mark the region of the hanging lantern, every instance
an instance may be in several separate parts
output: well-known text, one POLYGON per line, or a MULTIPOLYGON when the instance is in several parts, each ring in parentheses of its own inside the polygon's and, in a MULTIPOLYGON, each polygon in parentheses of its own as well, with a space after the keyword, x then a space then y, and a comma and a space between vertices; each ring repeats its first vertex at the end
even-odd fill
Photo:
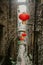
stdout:
POLYGON ((26 13, 23 13, 19 15, 19 17, 22 21, 26 21, 26 20, 30 19, 30 15, 26 13))
POLYGON ((30 15, 26 13, 23 13, 19 15, 19 19, 23 21, 21 22, 24 24, 26 24, 26 20, 30 19, 30 15))
POLYGON ((24 37, 28 35, 26 33, 22 33, 23 38, 24 37))
POLYGON ((24 39, 24 37, 22 35, 20 38, 20 41, 23 41, 24 39))

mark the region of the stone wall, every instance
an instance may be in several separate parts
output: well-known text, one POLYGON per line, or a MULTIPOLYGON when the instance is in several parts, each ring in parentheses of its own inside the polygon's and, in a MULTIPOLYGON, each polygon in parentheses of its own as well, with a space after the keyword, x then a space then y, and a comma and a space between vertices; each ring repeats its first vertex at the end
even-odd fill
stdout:
MULTIPOLYGON (((11 41, 12 39, 14 41, 14 45, 13 47, 15 50, 16 46, 16 41, 15 40, 17 36, 16 29, 17 24, 16 26, 17 21, 16 18, 17 18, 16 15, 16 5, 12 4, 11 7, 11 13, 8 11, 10 10, 9 7, 9 1, 7 0, 2 0, 4 1, 1 0, 0 3, 0 7, 2 11, 0 18, 0 24, 4 26, 3 29, 3 36, 1 42, 0 49, 1 47, 0 55, 5 56, 7 54, 9 46, 10 46, 10 44, 11 42, 11 45, 13 45, 13 42, 12 44, 11 41), (9 18, 9 12, 11 14, 11 18, 9 18)), ((14 53, 15 55, 14 51, 9 54, 13 54, 14 53)), ((16 53, 16 50, 15 51, 16 53)))

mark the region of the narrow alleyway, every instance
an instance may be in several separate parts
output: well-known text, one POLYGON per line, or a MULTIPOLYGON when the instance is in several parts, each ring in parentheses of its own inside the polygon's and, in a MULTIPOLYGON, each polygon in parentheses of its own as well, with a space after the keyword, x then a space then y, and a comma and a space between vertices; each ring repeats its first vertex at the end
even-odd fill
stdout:
POLYGON ((43 0, 0 0, 0 65, 43 65, 43 0))

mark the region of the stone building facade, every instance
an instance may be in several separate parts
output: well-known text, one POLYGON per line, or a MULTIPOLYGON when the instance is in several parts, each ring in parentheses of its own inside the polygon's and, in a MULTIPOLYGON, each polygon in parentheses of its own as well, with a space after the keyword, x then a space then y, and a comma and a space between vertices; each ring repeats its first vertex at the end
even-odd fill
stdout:
MULTIPOLYGON (((16 7, 15 8, 16 4, 13 4, 13 5, 11 4, 12 5, 11 8, 10 7, 9 3, 10 3, 9 0, 4 0, 2 1, 2 0, 0 1, 0 13, 1 15, 0 15, 0 28, 3 32, 2 32, 2 37, 0 41, 2 42, 0 43, 0 54, 1 56, 6 56, 7 53, 8 51, 7 51, 10 45, 10 43, 12 46, 11 46, 13 48, 10 50, 12 52, 10 53, 13 56, 12 54, 14 54, 14 52, 16 52, 15 48, 16 48, 16 41, 15 41, 17 37, 17 31, 16 31, 17 30, 16 27, 17 27, 17 18, 16 15, 17 13, 16 13, 16 7), (12 11, 10 12, 10 10, 12 11), (1 28, 2 28, 2 29, 1 28), (12 42, 12 43, 11 43, 12 42)), ((1 36, 1 33, 0 33, 0 36, 1 36)))

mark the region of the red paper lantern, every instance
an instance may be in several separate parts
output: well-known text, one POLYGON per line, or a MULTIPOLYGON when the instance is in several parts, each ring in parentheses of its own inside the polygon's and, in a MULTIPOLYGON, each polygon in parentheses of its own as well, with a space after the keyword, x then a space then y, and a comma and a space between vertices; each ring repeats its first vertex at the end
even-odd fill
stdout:
POLYGON ((23 38, 24 37, 28 35, 26 33, 22 33, 23 38))
POLYGON ((26 13, 23 13, 19 15, 19 17, 22 21, 26 21, 26 20, 30 19, 30 15, 26 13))

